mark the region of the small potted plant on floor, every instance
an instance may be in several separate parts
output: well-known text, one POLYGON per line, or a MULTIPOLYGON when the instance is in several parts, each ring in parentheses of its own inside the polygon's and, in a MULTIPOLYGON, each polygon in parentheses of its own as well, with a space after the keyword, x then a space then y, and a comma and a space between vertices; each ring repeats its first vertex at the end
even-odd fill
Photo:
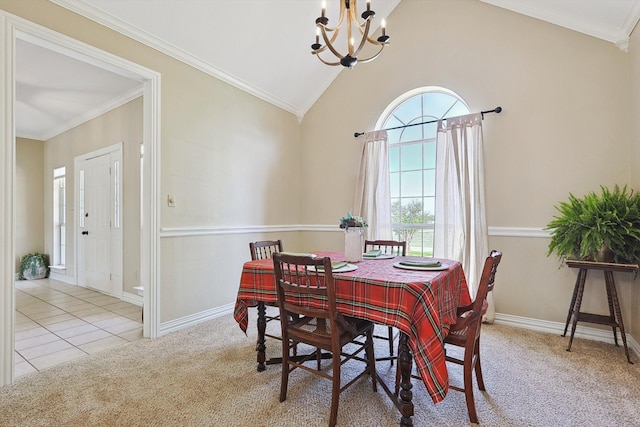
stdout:
POLYGON ((29 253, 22 257, 20 265, 19 278, 22 280, 34 280, 48 277, 49 271, 49 259, 48 255, 35 252, 36 253, 29 253))
POLYGON ((601 193, 589 192, 582 199, 570 194, 568 200, 555 206, 558 213, 544 229, 551 230, 551 241, 548 248, 547 256, 554 253, 562 260, 569 258, 574 259, 622 263, 637 263, 640 259, 640 193, 616 185, 613 190, 601 186, 601 193))

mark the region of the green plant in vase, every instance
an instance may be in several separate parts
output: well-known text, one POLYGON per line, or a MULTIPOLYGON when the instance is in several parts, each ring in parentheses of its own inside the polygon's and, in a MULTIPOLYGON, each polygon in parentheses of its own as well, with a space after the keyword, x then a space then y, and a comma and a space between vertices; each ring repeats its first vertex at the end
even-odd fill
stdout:
POLYGON ((19 278, 21 280, 33 280, 48 277, 49 271, 49 259, 48 255, 39 253, 28 253, 22 257, 20 265, 19 278))
POLYGON ((621 263, 637 263, 640 259, 640 194, 616 185, 613 190, 601 186, 601 193, 588 192, 582 199, 570 194, 568 200, 555 206, 558 212, 544 229, 551 230, 551 241, 548 248, 547 256, 554 253, 562 260, 569 258, 621 263))

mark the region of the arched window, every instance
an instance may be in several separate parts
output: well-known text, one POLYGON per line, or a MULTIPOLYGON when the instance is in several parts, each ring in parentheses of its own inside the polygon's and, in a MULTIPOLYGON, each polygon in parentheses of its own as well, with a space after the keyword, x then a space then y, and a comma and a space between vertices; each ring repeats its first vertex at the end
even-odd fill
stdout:
POLYGON ((399 128, 388 130, 391 209, 393 235, 394 239, 407 241, 408 255, 433 256, 434 217, 436 190, 436 123, 419 124, 425 122, 468 114, 470 111, 465 101, 452 91, 439 87, 423 87, 411 91, 399 97, 391 103, 383 113, 377 123, 376 129, 399 128))

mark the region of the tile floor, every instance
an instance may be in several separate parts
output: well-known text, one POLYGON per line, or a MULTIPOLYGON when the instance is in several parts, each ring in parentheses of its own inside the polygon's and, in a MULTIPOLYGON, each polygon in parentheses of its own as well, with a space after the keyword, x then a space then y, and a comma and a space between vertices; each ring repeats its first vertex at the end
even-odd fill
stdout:
POLYGON ((24 375, 142 338, 141 307, 86 288, 70 285, 49 279, 16 281, 15 344, 15 378, 24 375))

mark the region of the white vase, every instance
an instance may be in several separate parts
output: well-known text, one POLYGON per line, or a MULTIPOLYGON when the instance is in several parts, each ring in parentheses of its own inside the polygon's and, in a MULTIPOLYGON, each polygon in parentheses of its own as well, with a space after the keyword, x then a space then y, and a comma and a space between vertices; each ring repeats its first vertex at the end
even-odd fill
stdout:
POLYGON ((364 240, 363 231, 361 227, 349 227, 345 229, 345 261, 350 262, 358 262, 362 261, 363 250, 364 240))

